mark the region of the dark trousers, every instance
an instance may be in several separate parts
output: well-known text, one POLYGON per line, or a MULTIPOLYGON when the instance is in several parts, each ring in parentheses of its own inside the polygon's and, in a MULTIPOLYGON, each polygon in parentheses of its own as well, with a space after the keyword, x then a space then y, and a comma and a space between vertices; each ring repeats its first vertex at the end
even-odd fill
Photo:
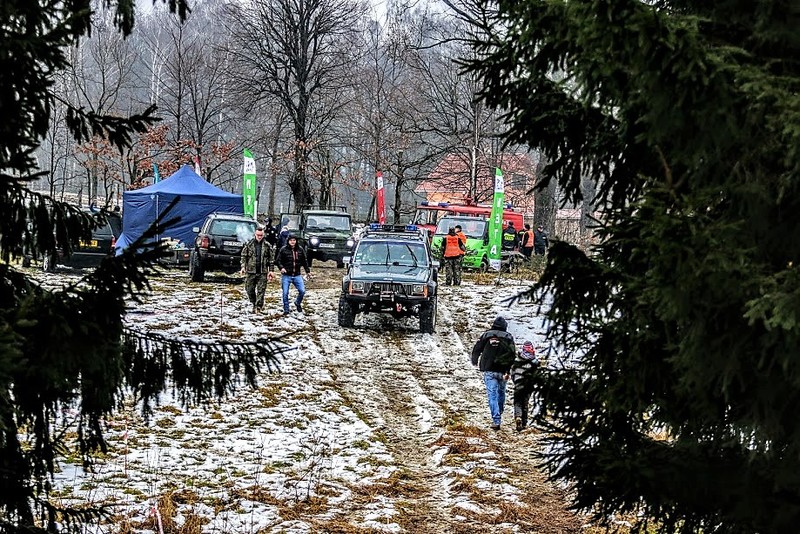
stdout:
POLYGON ((522 254, 526 259, 530 259, 531 256, 533 252, 533 247, 522 247, 520 250, 522 254))
POLYGON ((516 384, 515 382, 514 387, 513 399, 514 407, 514 414, 515 420, 520 419, 522 428, 527 427, 529 409, 528 411, 529 404, 533 391, 533 387, 526 387, 522 384, 516 384))
POLYGON ((246 273, 245 290, 251 304, 258 308, 263 308, 265 291, 267 282, 267 273, 246 273))
POLYGON ((534 248, 534 253, 537 255, 545 255, 546 246, 544 245, 535 245, 534 248))
POLYGON ((463 256, 456 256, 454 257, 448 257, 444 258, 445 277, 446 285, 461 285, 462 261, 463 256))

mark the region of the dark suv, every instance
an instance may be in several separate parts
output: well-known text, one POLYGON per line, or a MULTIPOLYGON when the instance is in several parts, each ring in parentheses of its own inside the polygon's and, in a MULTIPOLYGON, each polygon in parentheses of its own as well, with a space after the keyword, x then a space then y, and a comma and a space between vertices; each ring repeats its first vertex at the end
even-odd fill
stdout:
POLYGON ((63 248, 59 246, 57 256, 45 255, 42 259, 42 269, 47 272, 54 272, 57 264, 78 268, 89 267, 95 267, 99 265, 103 258, 114 255, 114 249, 116 242, 122 231, 122 219, 117 213, 106 213, 106 223, 93 230, 90 239, 79 241, 71 250, 68 255, 63 248))
POLYGON ((246 242, 253 238, 258 223, 252 218, 228 213, 213 213, 208 216, 200 227, 192 228, 197 234, 189 259, 189 274, 192 281, 203 282, 206 271, 219 271, 231 274, 240 271, 240 259, 243 246, 246 242))
POLYGON ((352 257, 348 258, 347 271, 343 279, 338 311, 338 325, 345 327, 352 327, 357 313, 388 313, 397 318, 409 316, 419 317, 420 332, 433 333, 436 321, 437 301, 437 276, 439 263, 433 260, 427 238, 416 226, 394 226, 373 224, 359 241, 352 257))

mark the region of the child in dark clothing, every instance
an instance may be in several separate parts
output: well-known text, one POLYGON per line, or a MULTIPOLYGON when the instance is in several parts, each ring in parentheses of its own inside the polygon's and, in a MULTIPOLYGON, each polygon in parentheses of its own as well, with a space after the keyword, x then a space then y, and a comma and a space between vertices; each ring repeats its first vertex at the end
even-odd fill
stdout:
POLYGON ((532 377, 538 371, 539 365, 533 345, 530 341, 526 341, 523 345, 522 349, 512 365, 511 372, 514 388, 513 398, 514 406, 514 414, 517 431, 522 431, 527 427, 528 417, 528 406, 533 390, 532 377))

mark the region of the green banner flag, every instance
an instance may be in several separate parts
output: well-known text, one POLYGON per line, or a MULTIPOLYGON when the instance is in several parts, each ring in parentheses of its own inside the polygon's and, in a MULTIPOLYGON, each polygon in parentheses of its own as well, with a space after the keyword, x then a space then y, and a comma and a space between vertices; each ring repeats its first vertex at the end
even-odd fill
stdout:
POLYGON ((490 267, 499 272, 501 265, 501 249, 503 226, 503 222, 504 182, 503 175, 500 168, 496 168, 493 200, 489 223, 489 251, 488 255, 490 267))
POLYGON ((256 171, 255 162, 252 154, 248 149, 244 149, 243 184, 243 188, 242 192, 244 207, 243 205, 244 214, 256 218, 256 171))

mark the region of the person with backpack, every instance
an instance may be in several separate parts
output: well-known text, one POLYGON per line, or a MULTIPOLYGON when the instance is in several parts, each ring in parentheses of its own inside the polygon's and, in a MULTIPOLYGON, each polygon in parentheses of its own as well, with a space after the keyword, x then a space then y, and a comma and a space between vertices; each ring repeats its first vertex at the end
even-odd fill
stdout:
POLYGON ((513 337, 507 330, 508 324, 505 318, 498 316, 493 322, 490 329, 483 333, 477 341, 471 353, 471 361, 473 366, 477 366, 482 373, 487 395, 493 430, 499 430, 506 396, 506 385, 511 367, 514 361, 516 349, 513 337))
POLYGON ((530 399, 534 389, 534 377, 539 368, 539 363, 535 353, 535 349, 533 345, 530 341, 525 341, 521 350, 511 367, 511 375, 514 387, 513 398, 516 429, 519 432, 525 429, 528 423, 528 408, 530 399))

